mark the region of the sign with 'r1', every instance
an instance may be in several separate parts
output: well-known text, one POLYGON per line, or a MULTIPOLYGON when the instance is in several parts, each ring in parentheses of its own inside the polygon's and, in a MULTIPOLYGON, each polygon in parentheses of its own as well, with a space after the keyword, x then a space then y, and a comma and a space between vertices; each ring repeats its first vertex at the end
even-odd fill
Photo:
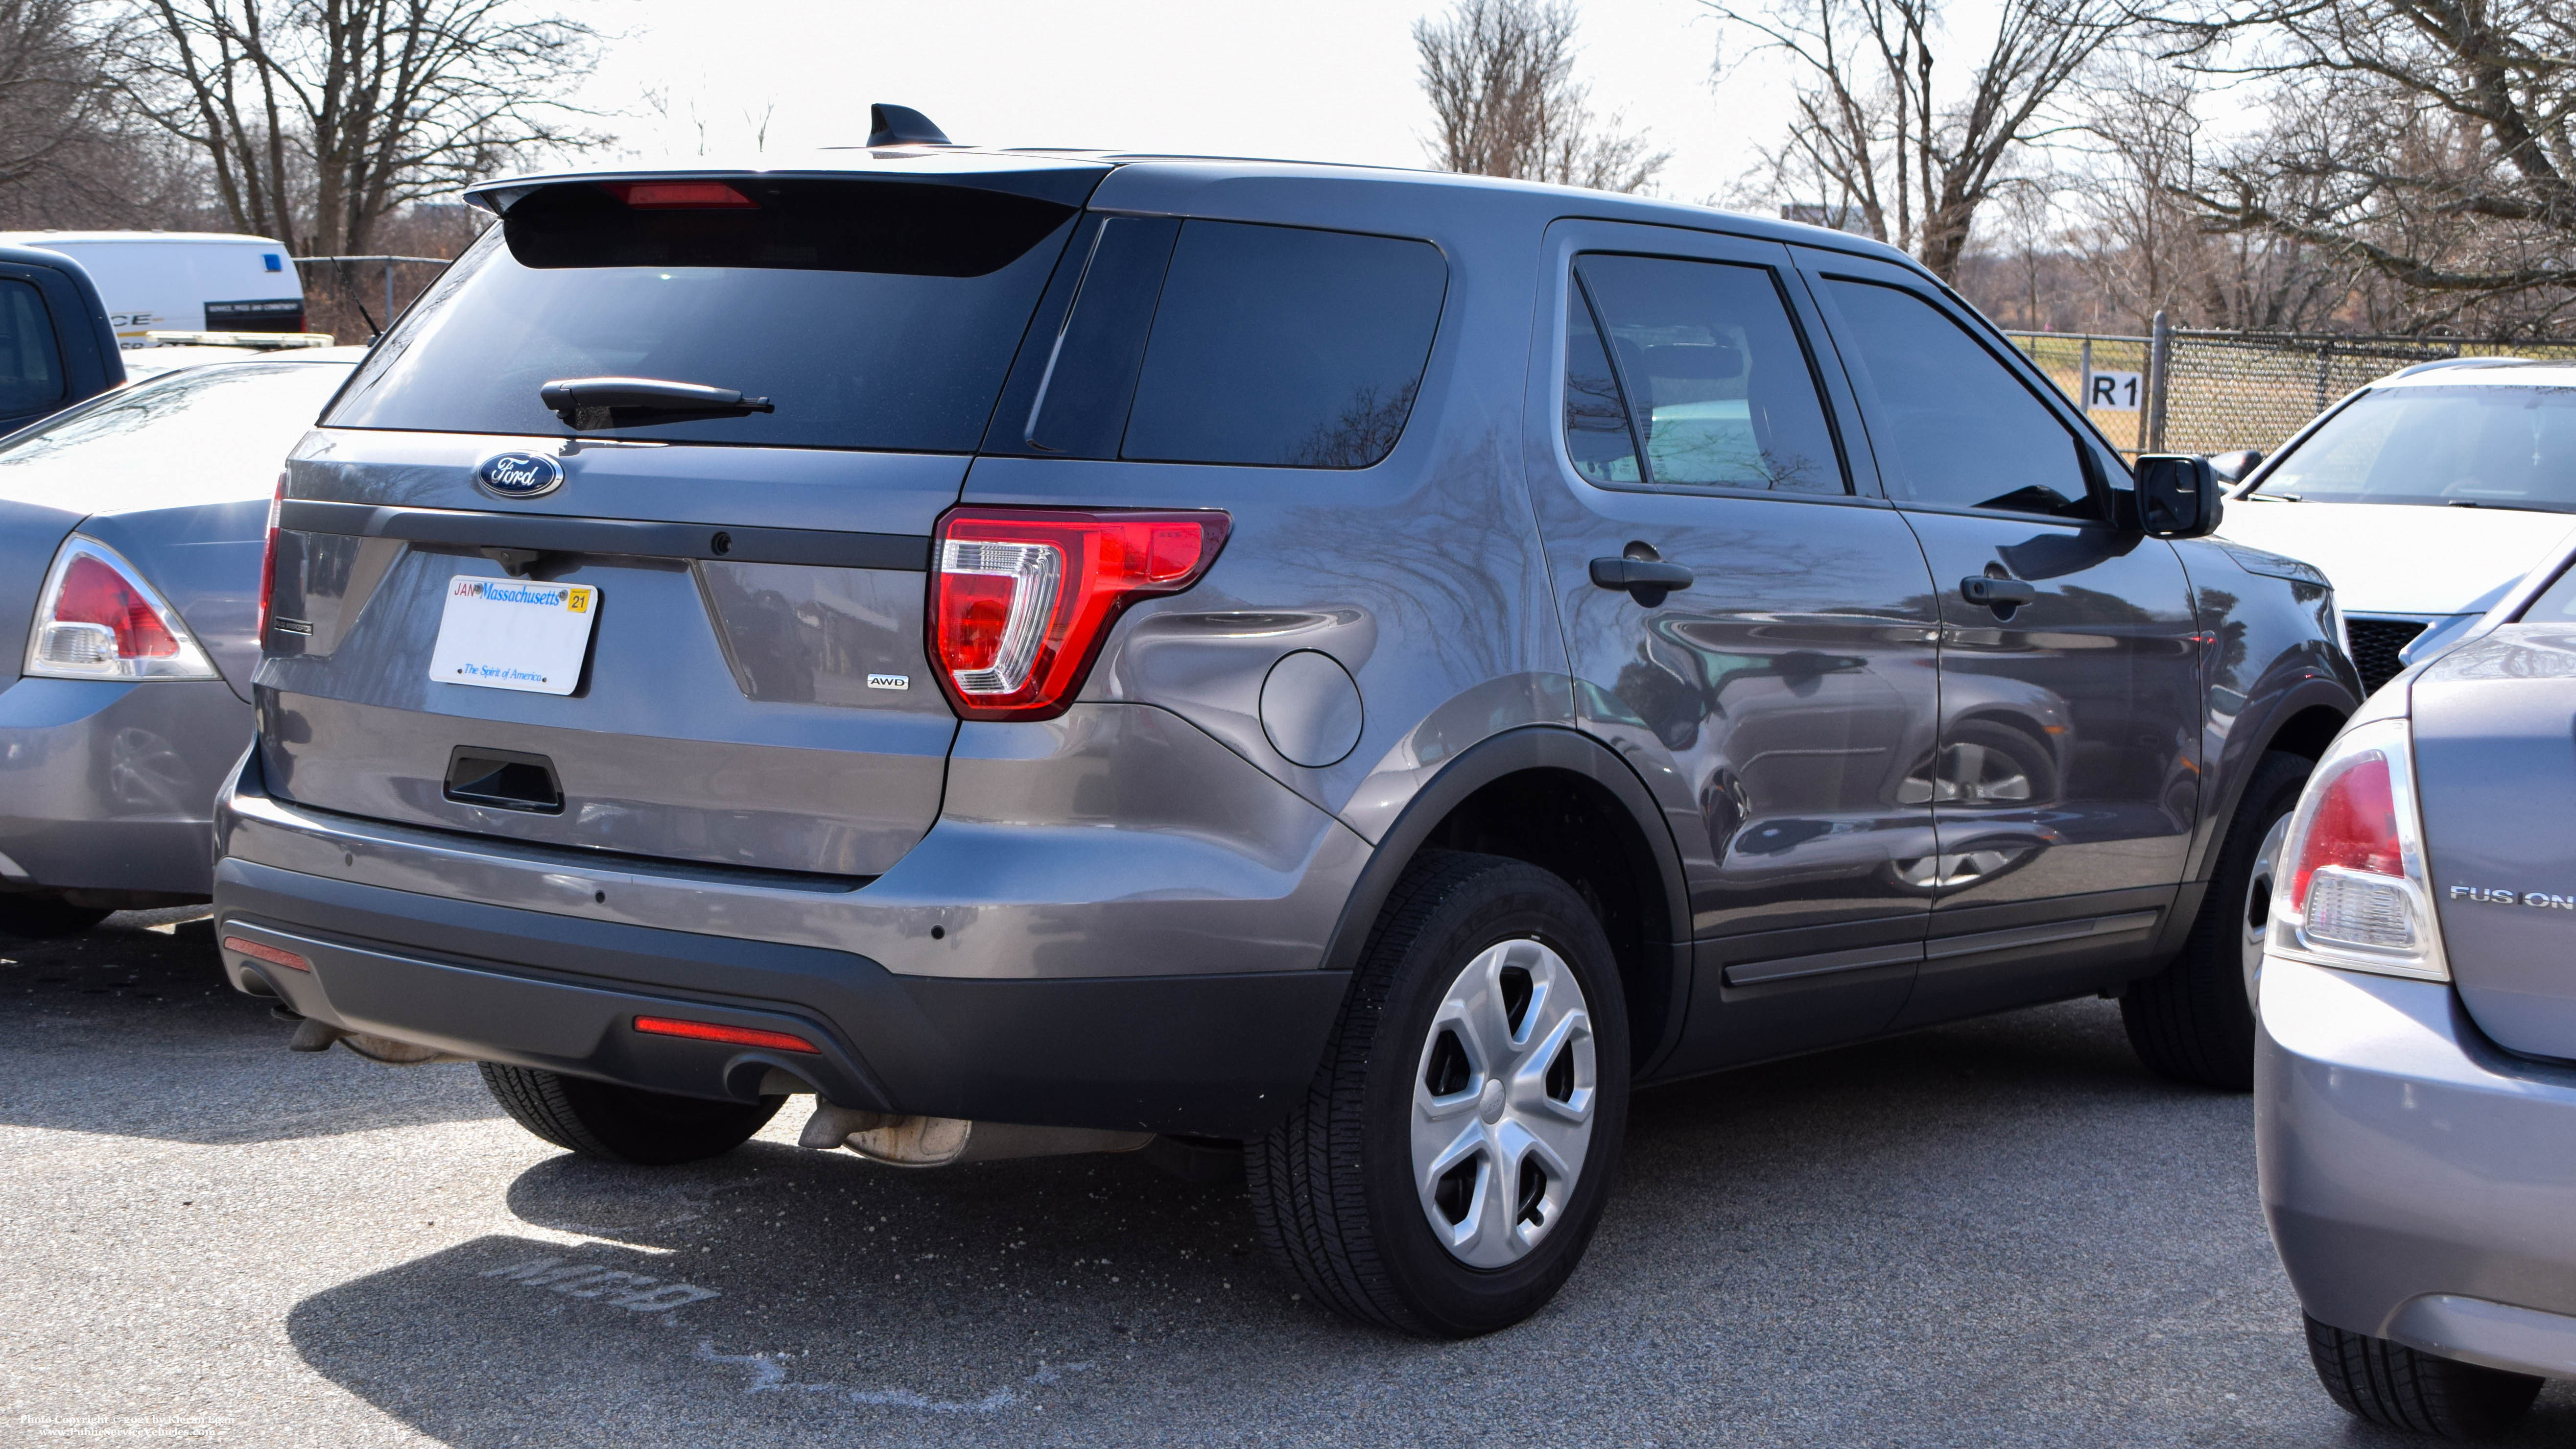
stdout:
POLYGON ((2095 371, 2089 376, 2089 395, 2084 404, 2090 410, 2133 412, 2140 411, 2143 375, 2137 372, 2095 371))

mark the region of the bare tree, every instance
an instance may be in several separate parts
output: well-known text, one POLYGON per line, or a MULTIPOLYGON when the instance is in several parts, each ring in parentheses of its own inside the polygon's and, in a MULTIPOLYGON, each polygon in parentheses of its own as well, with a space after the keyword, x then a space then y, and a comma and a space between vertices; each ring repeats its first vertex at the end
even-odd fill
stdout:
POLYGON ((97 132, 105 121, 112 90, 103 63, 116 38, 88 22, 83 7, 72 0, 0 0, 0 188, 19 184, 56 164, 64 151, 97 132))
POLYGON ((2282 238, 2361 264, 2387 284, 2377 325, 2546 328, 2576 314, 2576 9, 2562 0, 2211 0, 2211 8, 2183 32, 2204 69, 2272 81, 2272 127, 2226 155, 2181 192, 2217 230, 2282 238))
POLYGON ((2062 144, 2076 166, 2067 194, 2067 244, 2101 312, 2100 325, 2141 332, 2160 309, 2181 325, 2256 330, 2311 330, 2330 325, 2355 296, 2355 267, 2317 247, 2266 232, 2216 230, 2187 198, 2211 176, 2193 79, 2152 54, 2137 50, 2096 68, 2088 77, 2076 124, 2062 144))
POLYGON ((1650 150, 1644 134, 1624 131, 1620 116, 1599 117, 1589 108, 1588 88, 1573 80, 1577 15, 1568 0, 1456 0, 1445 18, 1417 20, 1414 29, 1422 84, 1436 115, 1439 135, 1426 146, 1435 165, 1446 171, 1542 181, 1616 192, 1637 192, 1649 184, 1670 155, 1650 150))
POLYGON ((143 116, 206 156, 221 205, 235 228, 277 237, 302 255, 368 252, 385 220, 408 203, 448 192, 532 150, 585 143, 576 112, 557 98, 595 63, 597 34, 588 26, 559 16, 527 14, 511 0, 129 0, 141 34, 120 75, 122 89, 143 116))
POLYGON ((114 16, 103 12, 98 0, 0 0, 0 224, 14 228, 196 224, 203 212, 203 175, 191 157, 120 107, 109 64, 128 42, 114 16))
POLYGON ((1911 252, 1945 280, 1956 275, 1979 210, 2022 179, 2011 166, 2019 152, 2051 133, 2051 106, 2093 58, 2134 16, 2124 0, 1999 0, 1993 33, 1959 87, 1949 87, 1937 52, 1945 43, 1940 0, 1766 0, 1701 0, 1710 10, 1756 37, 1756 50, 1777 50, 1797 62, 1802 73, 1790 137, 1766 158, 1775 188, 1853 217, 1867 234, 1911 252))

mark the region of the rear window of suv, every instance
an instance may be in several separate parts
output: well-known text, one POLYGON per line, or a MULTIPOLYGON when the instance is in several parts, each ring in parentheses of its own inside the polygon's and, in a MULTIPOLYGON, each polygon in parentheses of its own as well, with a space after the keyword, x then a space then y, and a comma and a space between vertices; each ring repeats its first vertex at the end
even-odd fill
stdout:
POLYGON ((371 356, 326 421, 330 427, 558 436, 568 429, 538 398, 548 381, 617 376, 703 384, 769 400, 775 411, 736 415, 621 413, 592 435, 674 441, 971 453, 1076 216, 1076 207, 1037 197, 938 183, 740 178, 718 183, 567 183, 532 192, 450 269, 371 356))

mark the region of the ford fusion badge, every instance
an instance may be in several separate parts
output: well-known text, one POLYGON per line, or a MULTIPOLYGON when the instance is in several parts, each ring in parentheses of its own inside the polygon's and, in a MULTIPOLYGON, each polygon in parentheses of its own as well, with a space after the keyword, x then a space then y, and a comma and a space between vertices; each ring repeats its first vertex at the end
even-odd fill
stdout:
POLYGON ((563 484, 564 474, 560 461, 546 454, 521 450, 496 454, 482 462, 475 473, 475 483, 485 492, 505 498, 532 498, 551 493, 563 484))
POLYGON ((2449 888, 2449 897, 2454 900, 2462 900, 2485 904, 2514 905, 2545 909, 2576 910, 2576 895, 2541 892, 2518 892, 2510 888, 2455 885, 2449 888))

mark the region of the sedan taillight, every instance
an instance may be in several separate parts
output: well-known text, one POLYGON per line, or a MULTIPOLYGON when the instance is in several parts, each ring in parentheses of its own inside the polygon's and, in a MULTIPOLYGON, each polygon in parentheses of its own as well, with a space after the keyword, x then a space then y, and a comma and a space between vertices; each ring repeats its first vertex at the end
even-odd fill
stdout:
POLYGON ((118 553, 97 541, 75 533, 62 545, 43 585, 22 669, 26 676, 87 679, 213 679, 218 673, 176 613, 118 553))
POLYGON ((2358 726, 2335 742, 2315 770, 2293 815, 2282 852, 2290 889, 2273 897, 2266 950, 2287 959, 2399 975, 2447 979, 2448 973, 2430 893, 2411 771, 2410 733, 2406 720, 2389 719, 2358 726))
POLYGON ((962 718, 987 720, 1051 718, 1068 707, 1114 618, 1136 598, 1185 591, 1202 577, 1222 546, 1231 522, 1224 512, 1083 512, 1047 509, 957 509, 944 516, 936 533, 929 646, 943 689, 962 718))

